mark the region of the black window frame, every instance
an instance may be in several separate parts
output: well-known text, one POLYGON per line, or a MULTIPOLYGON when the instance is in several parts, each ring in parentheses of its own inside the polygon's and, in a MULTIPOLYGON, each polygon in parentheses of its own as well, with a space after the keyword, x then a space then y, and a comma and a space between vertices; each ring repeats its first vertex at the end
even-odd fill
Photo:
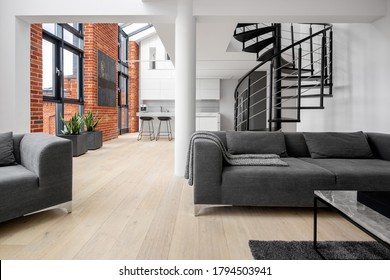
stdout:
POLYGON ((129 131, 128 111, 130 106, 129 93, 129 87, 130 81, 129 76, 128 53, 129 36, 124 32, 120 26, 118 26, 118 131, 119 135, 126 133, 129 131), (122 44, 121 35, 126 39, 126 43, 125 60, 122 60, 121 53, 122 55, 121 48, 122 44), (126 91, 125 98, 125 103, 122 99, 121 81, 121 77, 125 78, 125 87, 126 91), (127 116, 125 124, 122 123, 122 117, 123 109, 127 116), (122 71, 122 67, 125 67, 127 70, 127 72, 122 71))
MULTIPOLYGON (((42 40, 47 40, 55 45, 55 71, 55 86, 53 89, 54 96, 43 96, 43 102, 49 102, 56 103, 56 135, 59 135, 64 128, 64 126, 59 116, 64 116, 64 108, 66 104, 79 105, 79 113, 83 115, 84 109, 84 50, 66 41, 65 42, 63 30, 61 33, 62 38, 42 28, 42 40), (78 99, 65 98, 64 79, 64 60, 63 62, 64 54, 64 50, 70 51, 78 56, 78 63, 79 67, 78 76, 78 99)), ((66 23, 59 23, 57 25, 73 34, 84 42, 84 37, 83 33, 84 31, 83 24, 78 23, 78 29, 66 23)))

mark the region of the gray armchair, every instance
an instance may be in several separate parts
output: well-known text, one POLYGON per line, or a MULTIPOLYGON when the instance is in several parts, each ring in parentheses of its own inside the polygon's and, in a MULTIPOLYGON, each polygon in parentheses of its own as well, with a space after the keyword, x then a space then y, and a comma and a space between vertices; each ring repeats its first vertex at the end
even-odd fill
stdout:
POLYGON ((0 167, 0 222, 8 220, 32 213, 50 208, 64 208, 70 213, 72 209, 72 142, 63 138, 41 133, 31 133, 33 134, 14 135, 13 138, 14 149, 13 150, 16 162, 15 165, 4 166, 0 167))

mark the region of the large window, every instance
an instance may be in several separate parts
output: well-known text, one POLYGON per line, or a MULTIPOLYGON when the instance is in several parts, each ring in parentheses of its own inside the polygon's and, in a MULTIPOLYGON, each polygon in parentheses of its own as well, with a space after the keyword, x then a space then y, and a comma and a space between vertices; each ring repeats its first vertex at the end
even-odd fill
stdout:
POLYGON ((119 82, 118 91, 118 126, 119 134, 127 133, 129 124, 128 121, 128 111, 129 107, 128 92, 129 85, 128 66, 128 37, 126 33, 119 26, 118 39, 118 84, 119 82))
POLYGON ((63 124, 60 118, 62 115, 65 119, 69 119, 75 112, 83 113, 83 107, 84 103, 83 96, 83 51, 84 45, 83 28, 82 24, 76 23, 66 23, 62 24, 43 24, 43 38, 42 42, 43 62, 43 89, 44 111, 44 132, 52 134, 60 134, 63 129, 63 124))

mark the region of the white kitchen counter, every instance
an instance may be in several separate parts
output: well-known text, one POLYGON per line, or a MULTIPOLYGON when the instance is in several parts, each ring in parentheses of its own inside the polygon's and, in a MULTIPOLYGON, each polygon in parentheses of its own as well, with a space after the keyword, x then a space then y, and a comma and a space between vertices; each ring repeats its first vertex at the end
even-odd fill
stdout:
POLYGON ((162 116, 173 117, 175 116, 174 112, 137 112, 136 115, 140 117, 142 116, 151 117, 157 117, 162 116))
MULTIPOLYGON (((141 116, 148 116, 153 117, 164 116, 175 117, 175 113, 173 112, 137 112, 136 115, 140 117, 141 116)), ((198 117, 219 117, 220 115, 219 113, 211 112, 197 112, 196 115, 198 117)))
MULTIPOLYGON (((220 130, 220 114, 215 112, 197 112, 196 115, 196 130, 203 130, 216 131, 220 130)), ((153 122, 155 131, 160 123, 157 117, 161 117, 165 116, 168 117, 172 117, 171 126, 174 133, 174 126, 175 122, 173 118, 175 117, 175 113, 173 112, 155 112, 151 111, 153 112, 137 112, 136 116, 141 117, 143 116, 148 117, 154 117, 154 121, 153 122)), ((164 125, 162 129, 165 129, 164 125)))

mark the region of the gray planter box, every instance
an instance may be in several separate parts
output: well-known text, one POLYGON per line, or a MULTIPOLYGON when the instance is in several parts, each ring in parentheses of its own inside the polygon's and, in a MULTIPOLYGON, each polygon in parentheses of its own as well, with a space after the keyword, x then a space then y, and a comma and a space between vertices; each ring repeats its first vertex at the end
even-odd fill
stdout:
POLYGON ((86 133, 88 136, 87 144, 88 150, 95 150, 100 148, 101 146, 102 148, 102 140, 103 138, 102 131, 89 131, 91 132, 86 132, 86 133))
POLYGON ((87 152, 88 151, 87 144, 88 137, 86 133, 82 133, 78 135, 59 135, 59 137, 65 138, 71 140, 73 144, 73 157, 76 157, 81 155, 87 152))

